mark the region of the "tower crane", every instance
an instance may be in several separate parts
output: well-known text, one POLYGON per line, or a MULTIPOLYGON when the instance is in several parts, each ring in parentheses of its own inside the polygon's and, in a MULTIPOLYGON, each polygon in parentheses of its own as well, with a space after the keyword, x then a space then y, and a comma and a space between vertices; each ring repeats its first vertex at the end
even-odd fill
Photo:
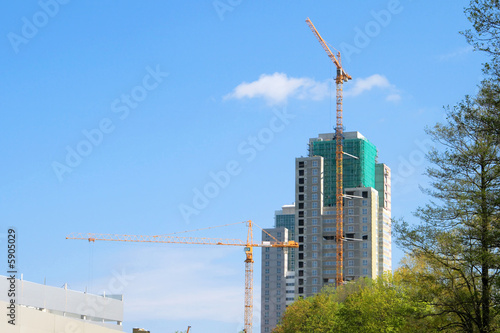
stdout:
POLYGON ((341 56, 339 51, 336 58, 309 18, 307 17, 306 22, 326 52, 329 57, 335 65, 337 69, 336 80, 336 126, 335 130, 336 146, 336 227, 336 284, 337 286, 343 283, 343 242, 344 238, 343 225, 343 148, 342 144, 343 136, 343 112, 342 108, 343 100, 343 83, 353 78, 345 72, 341 64, 341 56))
POLYGON ((253 247, 260 247, 289 248, 298 248, 298 244, 294 241, 282 242, 278 240, 269 234, 274 240, 274 242, 270 241, 262 242, 254 242, 253 237, 253 222, 251 220, 240 223, 246 223, 248 228, 247 240, 245 241, 238 239, 211 238, 189 237, 184 237, 168 235, 131 235, 109 234, 85 233, 73 233, 67 236, 66 239, 75 239, 88 240, 89 242, 102 241, 138 242, 151 243, 162 243, 185 244, 237 246, 243 246, 246 255, 245 262, 245 290, 244 313, 244 332, 248 333, 252 333, 253 303, 253 247))

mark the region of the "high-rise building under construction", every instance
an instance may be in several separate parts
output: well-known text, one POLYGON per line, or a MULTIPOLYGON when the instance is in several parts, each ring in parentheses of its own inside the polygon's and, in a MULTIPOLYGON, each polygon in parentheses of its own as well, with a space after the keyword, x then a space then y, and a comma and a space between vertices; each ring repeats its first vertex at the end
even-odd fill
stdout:
MULTIPOLYGON (((377 163, 377 148, 358 132, 345 132, 343 142, 344 159, 343 164, 344 214, 343 228, 345 240, 344 245, 343 275, 345 280, 351 280, 360 277, 375 277, 391 269, 391 202, 390 169, 385 164, 377 163)), ((320 135, 309 140, 309 157, 296 158, 295 197, 295 235, 300 246, 296 253, 295 278, 295 296, 307 297, 320 291, 324 285, 335 283, 336 267, 336 184, 335 143, 334 133, 320 135)))
MULTIPOLYGON (((336 163, 335 158, 336 146, 335 133, 328 133, 309 140, 309 148, 308 157, 295 158, 295 204, 282 206, 282 210, 275 213, 275 228, 288 228, 288 239, 293 239, 299 243, 299 248, 287 251, 287 264, 281 262, 280 274, 287 283, 265 283, 277 277, 266 276, 266 272, 276 274, 274 270, 268 268, 276 265, 265 258, 273 258, 273 253, 263 253, 262 268, 262 332, 271 332, 283 312, 281 304, 276 314, 275 288, 281 288, 279 295, 286 294, 286 306, 292 298, 311 296, 320 291, 323 286, 330 284, 335 285, 336 277, 336 163), (292 284, 295 292, 289 290, 292 284)), ((345 238, 343 256, 343 276, 346 281, 361 277, 373 278, 391 269, 391 172, 389 166, 377 162, 377 148, 359 132, 345 132, 343 142, 344 157, 343 162, 344 214, 343 229, 345 238)), ((266 251, 277 251, 272 249, 266 251)))

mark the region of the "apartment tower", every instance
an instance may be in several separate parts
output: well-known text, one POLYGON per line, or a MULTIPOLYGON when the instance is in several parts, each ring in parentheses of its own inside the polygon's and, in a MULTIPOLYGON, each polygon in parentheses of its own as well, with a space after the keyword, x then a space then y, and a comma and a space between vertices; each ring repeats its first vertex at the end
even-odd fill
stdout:
MULTIPOLYGON (((344 244, 344 269, 343 274, 346 281, 361 277, 373 278, 391 269, 391 203, 390 168, 384 164, 377 163, 377 148, 358 132, 344 132, 343 149, 345 153, 343 164, 344 206, 344 232, 346 240, 344 244)), ((295 296, 308 297, 320 291, 324 285, 335 284, 336 270, 336 206, 336 186, 335 133, 328 133, 309 140, 309 157, 296 158, 295 197, 295 237, 299 244, 295 264, 295 296)))

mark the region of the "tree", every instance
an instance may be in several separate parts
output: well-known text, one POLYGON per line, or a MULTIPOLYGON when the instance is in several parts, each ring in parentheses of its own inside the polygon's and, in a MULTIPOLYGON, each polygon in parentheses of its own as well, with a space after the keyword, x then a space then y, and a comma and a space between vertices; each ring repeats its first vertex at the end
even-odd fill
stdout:
POLYGON ((324 288, 320 293, 305 299, 299 299, 288 307, 282 319, 282 323, 274 331, 275 333, 310 332, 343 332, 347 333, 362 332, 370 333, 381 332, 425 332, 430 325, 428 320, 420 320, 430 308, 424 303, 410 298, 405 283, 397 273, 393 276, 388 274, 373 280, 367 278, 355 280, 337 288, 324 288))
POLYGON ((421 225, 411 226, 403 221, 397 221, 393 225, 397 235, 397 243, 407 249, 411 258, 424 261, 428 265, 427 269, 416 273, 418 279, 435 283, 428 289, 427 300, 443 315, 447 315, 451 321, 442 328, 459 328, 465 332, 492 332, 498 329, 497 318, 499 310, 500 238, 500 171, 498 139, 493 132, 486 129, 484 120, 498 113, 498 109, 483 105, 481 98, 474 99, 466 98, 461 104, 448 110, 447 124, 437 124, 434 128, 426 130, 434 141, 442 146, 442 150, 432 149, 427 156, 433 166, 426 170, 432 182, 425 192, 435 199, 425 206, 418 209, 416 215, 421 221, 421 225))
POLYGON ((496 0, 471 0, 469 7, 465 9, 466 16, 472 24, 474 28, 462 32, 469 44, 473 46, 475 50, 484 52, 491 57, 491 63, 484 63, 484 71, 487 76, 481 84, 479 98, 483 107, 488 107, 493 108, 497 112, 491 112, 481 119, 484 125, 484 129, 497 135, 498 139, 498 144, 500 144, 500 118, 497 111, 500 110, 500 8, 500 1, 496 0))
POLYGON ((323 292, 304 299, 299 299, 287 307, 281 323, 273 332, 278 333, 297 333, 320 332, 336 332, 338 328, 336 321, 336 315, 340 305, 336 302, 334 300, 331 294, 323 292))
POLYGON ((473 46, 475 50, 486 52, 492 57, 492 64, 485 64, 485 72, 492 74, 499 78, 499 68, 498 63, 500 59, 500 1, 496 0, 471 0, 469 7, 465 9, 465 14, 473 26, 473 29, 469 29, 461 33, 466 37, 469 44, 473 46))

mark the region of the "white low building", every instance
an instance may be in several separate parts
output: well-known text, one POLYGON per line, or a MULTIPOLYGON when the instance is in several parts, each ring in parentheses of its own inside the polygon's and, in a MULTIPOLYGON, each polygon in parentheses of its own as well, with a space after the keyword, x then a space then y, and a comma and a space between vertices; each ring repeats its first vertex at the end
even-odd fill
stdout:
POLYGON ((12 281, 6 276, 0 276, 0 308, 4 309, 0 326, 0 332, 13 333, 116 333, 122 331, 123 311, 123 295, 95 295, 76 291, 68 290, 66 285, 60 288, 39 284, 17 279, 15 281, 15 296, 10 292, 12 281), (11 302, 15 302, 15 308, 12 307, 11 302))

